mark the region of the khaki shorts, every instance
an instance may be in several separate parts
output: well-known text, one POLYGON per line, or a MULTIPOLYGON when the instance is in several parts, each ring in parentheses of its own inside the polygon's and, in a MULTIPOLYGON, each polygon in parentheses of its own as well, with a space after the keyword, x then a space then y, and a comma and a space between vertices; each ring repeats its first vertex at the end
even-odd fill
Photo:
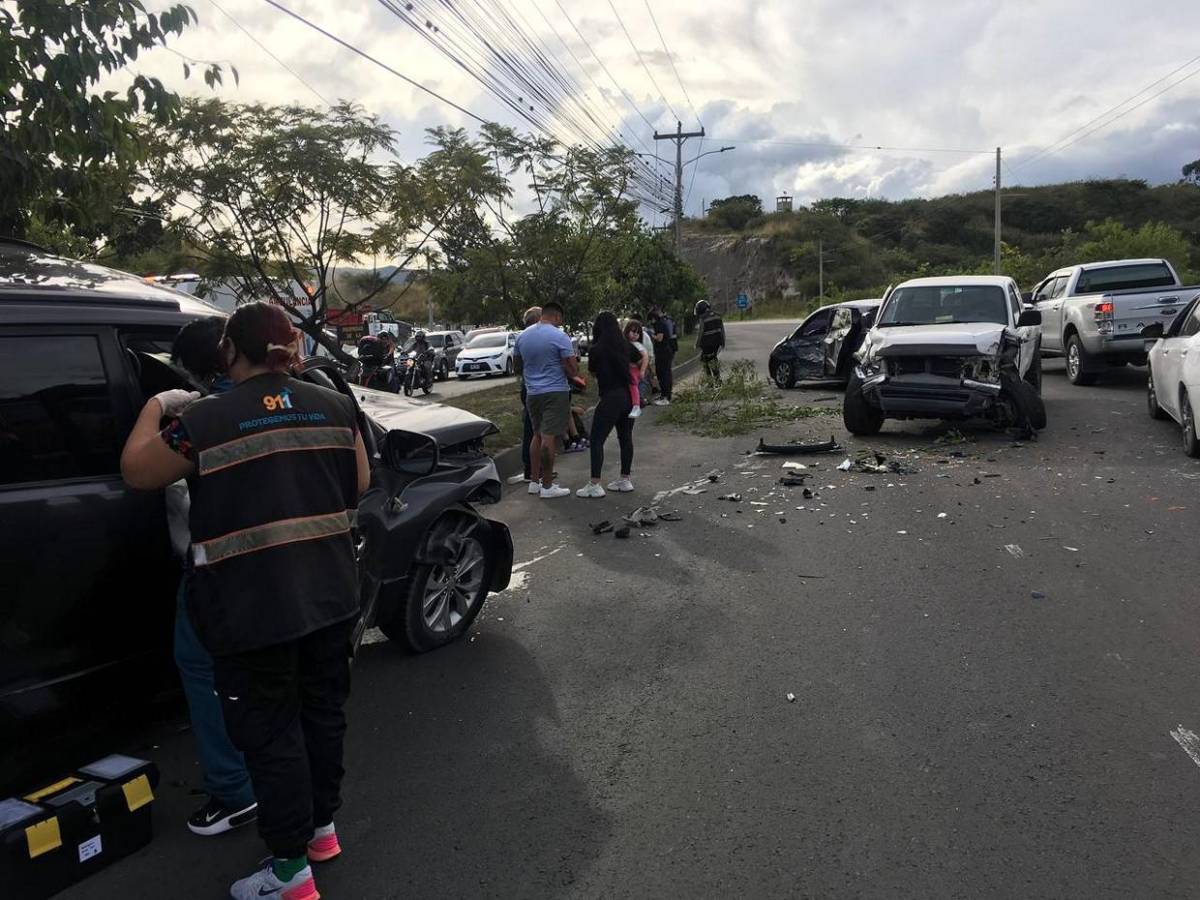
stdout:
POLYGON ((534 432, 547 435, 559 435, 567 433, 570 414, 570 391, 561 391, 528 395, 526 404, 534 432))

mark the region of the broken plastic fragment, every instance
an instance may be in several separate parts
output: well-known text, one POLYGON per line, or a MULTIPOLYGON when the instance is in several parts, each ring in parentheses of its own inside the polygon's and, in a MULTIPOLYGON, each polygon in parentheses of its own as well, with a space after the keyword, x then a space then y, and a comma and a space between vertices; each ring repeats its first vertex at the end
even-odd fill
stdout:
POLYGON ((761 438, 755 452, 762 454, 796 455, 829 452, 834 452, 842 449, 832 435, 828 442, 808 443, 789 443, 773 445, 769 445, 761 438))
POLYGON ((786 694, 786 698, 789 703, 792 703, 796 701, 796 697, 794 693, 789 692, 786 694))
POLYGON ((1016 544, 1005 544, 1004 549, 1015 558, 1022 558, 1025 556, 1024 552, 1020 546, 1016 544))
POLYGON ((842 463, 837 466, 838 471, 848 471, 852 468, 853 464, 850 458, 846 458, 842 463))

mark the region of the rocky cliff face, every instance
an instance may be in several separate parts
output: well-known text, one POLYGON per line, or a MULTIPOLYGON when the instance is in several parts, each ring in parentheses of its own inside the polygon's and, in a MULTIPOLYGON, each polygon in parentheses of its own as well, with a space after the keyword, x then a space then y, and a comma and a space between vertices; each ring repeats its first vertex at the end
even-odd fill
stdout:
POLYGON ((696 270, 708 287, 710 301, 718 310, 725 312, 735 309, 736 296, 741 292, 747 292, 753 301, 760 302, 768 298, 789 297, 797 293, 793 281, 779 263, 767 238, 730 235, 684 234, 682 245, 682 255, 696 270))

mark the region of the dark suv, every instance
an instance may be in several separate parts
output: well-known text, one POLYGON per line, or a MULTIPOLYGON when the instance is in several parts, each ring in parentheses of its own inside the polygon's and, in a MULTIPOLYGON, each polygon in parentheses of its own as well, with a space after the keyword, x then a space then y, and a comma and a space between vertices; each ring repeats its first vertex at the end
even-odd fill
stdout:
MULTIPOLYGON (((0 798, 13 786, 98 754, 95 745, 83 752, 79 745, 116 720, 144 718, 149 704, 178 691, 171 658, 173 618, 180 568, 170 549, 163 493, 128 489, 119 475, 120 448, 146 398, 167 388, 187 386, 183 375, 169 365, 169 347, 180 326, 198 317, 225 315, 199 300, 106 268, 54 256, 29 244, 0 239, 0 631, 0 798)), ((373 464, 372 486, 360 501, 358 536, 363 613, 355 639, 372 626, 418 653, 448 643, 466 631, 488 593, 508 586, 513 547, 507 527, 479 516, 473 505, 499 500, 500 484, 493 461, 482 452, 482 439, 496 427, 466 412, 347 385, 329 361, 311 359, 297 376, 353 396, 373 464)))

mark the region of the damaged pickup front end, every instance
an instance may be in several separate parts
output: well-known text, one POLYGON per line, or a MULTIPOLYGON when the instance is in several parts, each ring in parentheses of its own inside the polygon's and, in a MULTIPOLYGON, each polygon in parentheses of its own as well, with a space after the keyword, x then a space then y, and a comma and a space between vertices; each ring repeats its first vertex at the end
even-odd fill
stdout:
POLYGON ((858 354, 844 408, 847 427, 855 434, 876 434, 885 419, 960 419, 983 418, 996 426, 1035 429, 1045 427, 1045 413, 1035 381, 1040 375, 1040 365, 1032 372, 1032 361, 1023 353, 1020 336, 1011 328, 991 323, 955 324, 873 329, 858 354))

